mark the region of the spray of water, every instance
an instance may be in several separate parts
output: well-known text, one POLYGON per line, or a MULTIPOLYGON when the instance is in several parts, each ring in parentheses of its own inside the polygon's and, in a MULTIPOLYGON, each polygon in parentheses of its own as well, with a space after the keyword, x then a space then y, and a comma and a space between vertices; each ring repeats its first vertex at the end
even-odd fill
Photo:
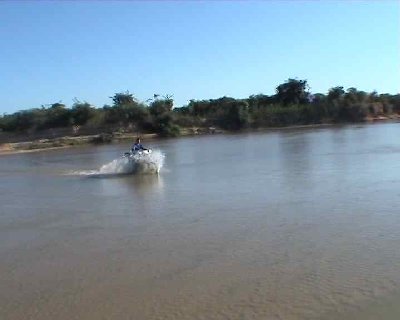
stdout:
POLYGON ((135 174, 158 174, 160 171, 164 163, 165 155, 159 150, 154 150, 150 153, 135 154, 130 156, 125 156, 114 160, 102 166, 97 170, 91 170, 75 172, 73 174, 83 175, 88 176, 110 176, 114 175, 135 174))

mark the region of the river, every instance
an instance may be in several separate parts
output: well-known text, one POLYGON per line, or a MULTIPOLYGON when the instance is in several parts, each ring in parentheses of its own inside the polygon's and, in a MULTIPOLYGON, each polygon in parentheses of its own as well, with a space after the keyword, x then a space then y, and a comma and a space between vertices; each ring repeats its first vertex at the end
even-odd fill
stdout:
POLYGON ((0 164, 0 318, 4 320, 98 319, 328 319, 398 319, 400 315, 400 216, 398 206, 400 195, 400 123, 388 123, 305 129, 292 129, 236 134, 200 136, 141 142, 165 154, 165 162, 159 174, 87 175, 115 159, 129 148, 128 144, 81 147, 43 152, 1 156, 0 164))

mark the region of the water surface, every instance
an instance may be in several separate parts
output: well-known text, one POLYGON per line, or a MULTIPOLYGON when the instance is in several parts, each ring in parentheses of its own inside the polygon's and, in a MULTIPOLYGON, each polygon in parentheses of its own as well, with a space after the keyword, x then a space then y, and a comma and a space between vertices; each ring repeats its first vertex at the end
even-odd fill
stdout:
POLYGON ((30 319, 336 319, 364 319, 364 315, 374 313, 381 318, 398 320, 399 314, 394 301, 398 301, 400 278, 400 217, 397 205, 400 193, 400 124, 378 124, 228 135, 215 135, 155 141, 147 144, 166 153, 165 164, 159 175, 126 175, 91 178, 78 173, 96 169, 119 157, 129 145, 113 145, 4 156, 0 158, 0 317, 7 320, 30 319))

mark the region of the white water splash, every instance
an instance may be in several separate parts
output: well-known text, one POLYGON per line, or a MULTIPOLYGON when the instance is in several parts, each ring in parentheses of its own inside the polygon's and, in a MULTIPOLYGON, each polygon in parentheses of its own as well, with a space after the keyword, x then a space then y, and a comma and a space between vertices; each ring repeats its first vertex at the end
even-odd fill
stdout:
POLYGON ((150 153, 135 154, 130 156, 125 156, 114 160, 102 166, 97 170, 90 170, 74 172, 72 174, 76 175, 93 176, 109 176, 113 175, 136 174, 158 174, 164 164, 165 154, 160 151, 162 150, 155 150, 150 153))

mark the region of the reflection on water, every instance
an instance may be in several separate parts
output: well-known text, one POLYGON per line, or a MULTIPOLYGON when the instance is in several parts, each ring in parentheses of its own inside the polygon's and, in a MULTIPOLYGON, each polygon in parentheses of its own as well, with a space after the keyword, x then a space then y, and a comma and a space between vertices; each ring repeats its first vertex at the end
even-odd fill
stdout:
POLYGON ((288 319, 362 319, 368 313, 395 319, 399 308, 383 313, 382 301, 397 301, 400 278, 399 266, 400 216, 395 204, 400 195, 400 151, 397 140, 400 130, 398 124, 326 127, 318 130, 287 130, 262 133, 207 136, 155 141, 148 145, 166 153, 166 164, 159 175, 124 175, 90 178, 64 173, 92 170, 113 162, 128 146, 114 145, 11 156, 0 158, 0 310, 0 319, 71 319, 71 314, 80 319, 288 319))
POLYGON ((310 177, 310 163, 314 156, 311 152, 310 147, 309 134, 301 134, 285 133, 280 136, 279 147, 279 156, 282 161, 282 166, 281 171, 287 181, 288 185, 296 187, 300 184, 304 186, 312 182, 312 177, 310 177))
POLYGON ((159 174, 147 174, 143 175, 136 175, 131 178, 133 179, 122 179, 121 181, 125 187, 129 187, 132 192, 137 193, 138 197, 143 197, 152 193, 157 193, 159 196, 163 191, 163 176, 159 174))

